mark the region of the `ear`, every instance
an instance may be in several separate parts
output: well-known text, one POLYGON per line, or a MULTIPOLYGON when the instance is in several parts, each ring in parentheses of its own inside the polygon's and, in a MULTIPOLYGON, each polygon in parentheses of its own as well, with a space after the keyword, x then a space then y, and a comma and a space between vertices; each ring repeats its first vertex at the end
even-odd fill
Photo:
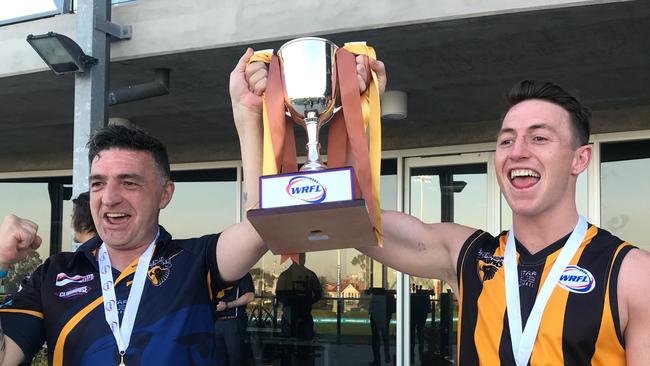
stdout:
POLYGON ((168 205, 172 198, 175 189, 175 185, 173 181, 169 180, 167 180, 163 187, 163 193, 161 197, 159 205, 159 209, 163 209, 168 205))
POLYGON ((584 145, 575 150, 574 157, 572 167, 572 175, 578 175, 582 173, 582 172, 586 170, 591 160, 592 154, 592 145, 584 145))

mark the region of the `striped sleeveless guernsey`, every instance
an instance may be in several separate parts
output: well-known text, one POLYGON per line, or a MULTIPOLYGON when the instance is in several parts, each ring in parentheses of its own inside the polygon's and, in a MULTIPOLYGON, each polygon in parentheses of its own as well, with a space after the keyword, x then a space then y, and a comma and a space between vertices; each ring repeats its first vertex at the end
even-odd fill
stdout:
MULTIPOLYGON (((606 231, 590 225, 586 236, 575 255, 563 273, 546 306, 530 360, 529 366, 552 365, 597 365, 608 366, 625 365, 625 353, 618 315, 616 282, 621 263, 625 255, 634 247, 606 231)), ((506 310, 505 281, 503 262, 507 237, 507 232, 503 232, 496 238, 480 230, 471 235, 462 247, 457 264, 459 291, 458 355, 459 365, 515 365, 511 344, 506 310)), ((517 240, 518 265, 522 322, 526 322, 534 303, 537 292, 567 239, 568 235, 532 256, 517 240)))

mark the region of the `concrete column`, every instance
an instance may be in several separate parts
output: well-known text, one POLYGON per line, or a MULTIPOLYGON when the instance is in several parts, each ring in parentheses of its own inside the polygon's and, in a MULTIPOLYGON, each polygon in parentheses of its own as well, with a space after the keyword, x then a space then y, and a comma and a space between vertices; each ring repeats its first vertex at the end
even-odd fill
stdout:
POLYGON ((86 147, 89 138, 95 130, 104 126, 107 119, 107 99, 109 78, 110 44, 109 36, 103 32, 95 29, 95 19, 103 19, 110 20, 111 8, 110 0, 79 1, 77 17, 77 42, 84 52, 98 59, 97 64, 85 72, 75 74, 74 123, 73 158, 73 197, 77 197, 80 193, 88 190, 88 178, 90 171, 90 165, 87 157, 88 151, 86 147))

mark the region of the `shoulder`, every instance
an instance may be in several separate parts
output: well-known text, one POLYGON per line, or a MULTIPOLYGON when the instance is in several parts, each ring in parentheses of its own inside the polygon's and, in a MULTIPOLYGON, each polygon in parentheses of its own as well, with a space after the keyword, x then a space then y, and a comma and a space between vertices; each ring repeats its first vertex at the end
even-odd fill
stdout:
MULTIPOLYGON (((650 252, 642 249, 634 248, 628 252, 623 259, 621 265, 618 278, 619 290, 629 291, 628 295, 633 296, 639 293, 641 289, 650 290, 650 267, 650 252)), ((650 291, 639 295, 650 297, 650 291)))
POLYGON ((615 249, 619 246, 624 243, 624 241, 610 232, 604 229, 594 225, 590 225, 587 237, 593 232, 590 245, 595 245, 600 247, 606 250, 607 248, 611 249, 615 249))
POLYGON ((618 276, 617 285, 618 300, 621 323, 621 327, 624 334, 628 324, 641 322, 650 327, 650 313, 647 309, 647 305, 650 301, 650 252, 636 248, 629 251, 625 256, 622 261, 618 276))
POLYGON ((184 249, 196 254, 203 252, 207 250, 212 253, 215 253, 216 247, 220 234, 221 233, 215 234, 208 234, 198 237, 178 239, 173 239, 169 238, 167 242, 169 250, 173 250, 173 248, 179 248, 184 249))
POLYGON ((473 257, 477 257, 477 258, 485 253, 493 254, 499 246, 502 238, 507 238, 507 230, 501 233, 496 237, 485 231, 480 229, 473 229, 473 230, 460 245, 458 249, 459 250, 458 259, 458 269, 460 270, 461 264, 469 258, 473 257))

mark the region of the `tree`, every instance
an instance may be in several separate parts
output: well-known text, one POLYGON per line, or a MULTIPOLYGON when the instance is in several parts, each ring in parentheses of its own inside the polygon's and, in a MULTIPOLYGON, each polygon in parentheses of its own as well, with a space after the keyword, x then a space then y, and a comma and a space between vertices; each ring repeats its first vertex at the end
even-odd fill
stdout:
POLYGON ((42 263, 42 261, 38 253, 36 251, 31 254, 24 260, 17 263, 11 266, 8 271, 8 274, 4 281, 5 293, 16 292, 24 278, 32 274, 35 269, 42 263))
POLYGON ((372 268, 372 260, 370 257, 363 254, 359 254, 352 258, 351 263, 354 266, 358 266, 363 272, 363 278, 364 282, 369 283, 370 281, 370 275, 372 268))

